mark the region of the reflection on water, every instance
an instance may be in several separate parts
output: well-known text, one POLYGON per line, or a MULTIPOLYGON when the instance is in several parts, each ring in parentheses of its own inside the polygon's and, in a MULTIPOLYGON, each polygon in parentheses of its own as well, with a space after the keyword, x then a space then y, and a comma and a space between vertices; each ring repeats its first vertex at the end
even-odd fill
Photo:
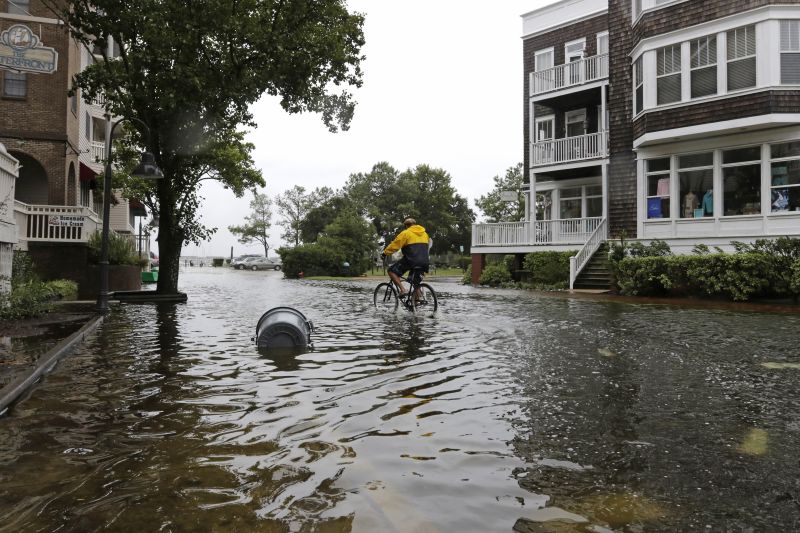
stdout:
POLYGON ((800 430, 796 337, 798 317, 542 298, 526 293, 479 290, 442 283, 440 312, 434 317, 376 313, 370 306, 372 283, 299 282, 280 279, 280 274, 209 269, 185 274, 182 287, 190 296, 189 305, 123 306, 116 309, 108 322, 0 422, 0 531, 511 531, 793 531, 800 526, 797 458, 800 430), (251 341, 261 313, 278 305, 294 306, 315 322, 314 349, 305 353, 258 352, 251 341))

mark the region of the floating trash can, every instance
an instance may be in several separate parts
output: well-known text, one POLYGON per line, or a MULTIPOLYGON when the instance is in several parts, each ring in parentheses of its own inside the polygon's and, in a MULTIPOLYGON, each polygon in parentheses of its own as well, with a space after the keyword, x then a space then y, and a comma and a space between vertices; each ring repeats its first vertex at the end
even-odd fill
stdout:
POLYGON ((263 314, 257 323, 255 340, 258 348, 307 348, 311 343, 311 334, 313 330, 313 323, 309 320, 298 310, 288 307, 276 307, 263 314))

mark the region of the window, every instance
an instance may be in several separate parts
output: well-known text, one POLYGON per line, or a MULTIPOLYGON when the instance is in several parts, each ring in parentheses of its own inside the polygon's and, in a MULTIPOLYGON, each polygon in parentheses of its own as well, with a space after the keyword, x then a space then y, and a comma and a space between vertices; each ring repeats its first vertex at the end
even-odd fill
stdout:
POLYGON ((634 92, 634 106, 635 114, 641 113, 643 109, 643 83, 644 85, 643 75, 642 58, 640 57, 635 61, 633 66, 634 92))
POLYGON ((683 155, 678 157, 678 170, 679 196, 681 204, 680 218, 700 218, 714 215, 713 201, 713 152, 706 153, 683 155))
POLYGON ((732 30, 727 32, 727 83, 729 91, 752 87, 756 86, 756 49, 755 26, 751 25, 732 30))
POLYGON ((585 135, 586 131, 586 122, 587 118, 586 113, 586 109, 580 109, 578 110, 573 110, 565 113, 566 137, 572 137, 585 135))
POLYGON ((574 187, 576 188, 562 189, 560 195, 560 219, 568 219, 581 218, 582 214, 582 187, 574 187))
POLYGON ((87 140, 91 139, 92 126, 92 122, 90 114, 87 112, 85 112, 85 137, 87 140))
POLYGON ((10 71, 4 71, 3 80, 3 97, 23 99, 27 96, 27 78, 25 73, 18 73, 10 71))
POLYGON ((29 9, 30 7, 30 0, 7 0, 7 11, 9 14, 30 15, 29 9))
POLYGON ((535 52, 534 63, 535 72, 533 76, 534 84, 534 92, 537 93, 555 89, 553 70, 549 70, 554 66, 554 51, 551 47, 551 49, 535 52))
POLYGON ((609 50, 609 32, 605 32, 597 35, 597 55, 601 55, 608 54, 609 50))
POLYGON ((80 205, 86 207, 90 207, 90 187, 88 182, 84 181, 80 181, 80 205))
POLYGON ((660 105, 676 102, 681 100, 681 48, 680 44, 663 47, 657 50, 657 104, 660 105))
POLYGON ((771 154, 771 175, 770 190, 771 212, 777 212, 800 211, 800 140, 770 146, 771 154))
POLYGON ((586 210, 586 217, 601 217, 603 209, 602 192, 602 186, 597 185, 597 186, 585 186, 586 210))
POLYGON ((645 161, 646 173, 646 190, 647 218, 651 219, 670 218, 670 158, 660 158, 645 161))
POLYGON ((761 167, 760 162, 761 146, 756 146, 722 151, 723 206, 723 216, 752 215, 761 214, 761 167))
POLYGON ((800 84, 800 20, 782 20, 780 28, 780 52, 781 84, 800 84))
POLYGON ((554 125, 555 119, 553 115, 547 116, 536 119, 535 138, 536 143, 533 147, 533 154, 534 164, 541 164, 553 161, 554 151, 554 147, 552 143, 543 143, 543 142, 554 138, 554 125))
POLYGON ((585 39, 579 39, 581 40, 569 42, 565 44, 565 64, 575 63, 567 67, 566 73, 567 79, 569 84, 575 84, 583 82, 583 66, 580 62, 584 57, 585 43, 585 39))
POLYGON ((717 49, 716 36, 707 36, 690 42, 691 64, 691 98, 697 98, 705 96, 713 95, 717 93, 717 49))

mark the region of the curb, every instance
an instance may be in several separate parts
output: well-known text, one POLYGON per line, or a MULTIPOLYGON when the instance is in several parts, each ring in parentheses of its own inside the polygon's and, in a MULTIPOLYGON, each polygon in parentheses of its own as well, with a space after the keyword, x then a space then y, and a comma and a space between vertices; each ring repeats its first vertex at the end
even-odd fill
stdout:
POLYGON ((104 320, 104 316, 96 316, 74 333, 59 343, 39 358, 35 367, 25 374, 19 377, 0 390, 0 416, 6 414, 8 407, 20 398, 39 378, 52 370, 59 360, 69 353, 78 342, 82 342, 86 337, 95 331, 104 320))

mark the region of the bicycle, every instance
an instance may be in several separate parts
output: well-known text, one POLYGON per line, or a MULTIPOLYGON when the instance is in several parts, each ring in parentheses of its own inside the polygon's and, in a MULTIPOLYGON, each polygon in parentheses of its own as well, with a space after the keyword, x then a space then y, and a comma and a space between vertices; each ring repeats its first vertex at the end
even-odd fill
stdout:
POLYGON ((408 291, 401 298, 392 281, 379 283, 374 290, 373 297, 373 302, 376 308, 383 309, 389 311, 395 311, 402 301, 404 309, 412 312, 423 311, 437 312, 438 306, 438 300, 435 290, 428 284, 423 282, 424 272, 424 267, 414 267, 409 273, 405 280, 410 286, 408 291))

